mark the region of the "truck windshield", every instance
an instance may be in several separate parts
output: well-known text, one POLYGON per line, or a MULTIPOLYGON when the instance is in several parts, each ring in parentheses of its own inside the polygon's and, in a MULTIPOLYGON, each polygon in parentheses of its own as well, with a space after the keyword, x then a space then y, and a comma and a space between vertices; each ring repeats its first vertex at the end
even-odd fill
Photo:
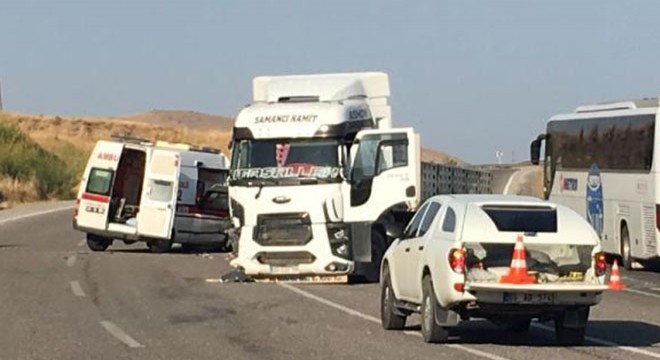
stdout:
POLYGON ((232 163, 230 177, 233 181, 240 180, 258 179, 265 180, 292 179, 311 179, 329 181, 340 181, 339 150, 339 141, 332 139, 261 139, 259 140, 241 140, 235 144, 232 153, 232 163))

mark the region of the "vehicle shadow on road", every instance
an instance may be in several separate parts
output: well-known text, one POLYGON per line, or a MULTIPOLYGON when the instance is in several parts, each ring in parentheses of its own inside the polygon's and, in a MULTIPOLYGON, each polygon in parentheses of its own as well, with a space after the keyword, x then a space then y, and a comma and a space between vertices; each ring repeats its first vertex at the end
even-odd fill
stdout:
POLYGON ((639 321, 621 320, 595 320, 589 322, 587 330, 588 336, 610 341, 623 346, 639 347, 652 346, 660 343, 660 326, 653 324, 639 321))
MULTIPOLYGON (((471 344, 487 344, 541 347, 557 346, 555 339, 554 326, 552 322, 541 324, 534 322, 528 333, 514 333, 489 322, 477 320, 463 323, 450 331, 450 343, 471 344)), ((587 329, 587 338, 582 346, 591 347, 611 347, 618 346, 641 347, 649 347, 660 344, 660 326, 653 324, 638 321, 618 320, 594 320, 589 322, 587 329)), ((407 326, 405 330, 412 331, 420 331, 420 325, 407 326)))
POLYGON ((217 247, 206 247, 202 246, 196 247, 182 247, 178 246, 173 248, 169 251, 164 253, 151 253, 149 249, 145 247, 140 247, 138 248, 134 247, 128 248, 108 249, 107 252, 121 254, 140 254, 142 255, 147 254, 156 256, 171 255, 198 255, 202 256, 206 254, 209 255, 222 255, 231 253, 231 251, 226 249, 221 249, 217 247))

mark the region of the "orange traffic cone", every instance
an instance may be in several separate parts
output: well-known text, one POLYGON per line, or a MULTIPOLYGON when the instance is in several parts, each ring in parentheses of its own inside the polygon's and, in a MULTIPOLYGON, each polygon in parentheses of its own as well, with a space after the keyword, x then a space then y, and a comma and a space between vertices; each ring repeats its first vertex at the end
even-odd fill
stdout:
POLYGON ((615 259, 612 267, 608 286, 610 290, 619 291, 625 289, 625 285, 622 284, 620 274, 619 272, 618 261, 615 259))
POLYGON ((500 283, 523 284, 532 284, 536 282, 536 278, 527 273, 526 257, 523 242, 523 237, 519 234, 514 247, 511 265, 508 274, 500 278, 500 283))

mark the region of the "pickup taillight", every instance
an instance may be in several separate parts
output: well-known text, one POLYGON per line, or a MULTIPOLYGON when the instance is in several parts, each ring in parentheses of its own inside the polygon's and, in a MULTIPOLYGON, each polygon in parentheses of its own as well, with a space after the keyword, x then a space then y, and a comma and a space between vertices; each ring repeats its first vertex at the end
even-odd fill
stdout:
POLYGON ((80 200, 81 199, 77 198, 74 205, 73 210, 73 215, 74 219, 77 219, 78 213, 79 212, 80 200))
POLYGON ((452 249, 449 253, 449 264, 451 269, 455 272, 462 275, 465 271, 465 251, 462 249, 452 249))
POLYGON ((599 252, 594 255, 594 265, 595 275, 598 276, 602 276, 606 274, 607 269, 606 254, 603 252, 599 252))

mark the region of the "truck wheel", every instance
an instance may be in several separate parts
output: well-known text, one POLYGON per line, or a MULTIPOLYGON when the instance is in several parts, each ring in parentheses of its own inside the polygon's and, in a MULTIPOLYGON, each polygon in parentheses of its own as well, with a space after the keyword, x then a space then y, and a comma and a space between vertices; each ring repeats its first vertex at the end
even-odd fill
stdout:
POLYGON ((395 305, 395 296, 391 286, 391 280, 388 267, 384 269, 383 276, 383 282, 381 288, 381 322, 384 329, 389 330, 402 330, 404 329, 407 316, 398 314, 395 305))
POLYGON ((573 346, 580 345, 584 342, 585 336, 586 324, 581 326, 573 327, 568 327, 564 325, 565 314, 559 314, 555 320, 555 330, 556 340, 559 345, 566 346, 573 346))
POLYGON ((380 281, 380 268, 381 264, 386 248, 385 238, 381 232, 372 228, 371 237, 371 261, 365 268, 364 278, 367 282, 374 283, 380 281))
POLYGON ((147 246, 150 252, 153 253, 166 253, 170 251, 172 247, 172 242, 169 240, 165 239, 163 240, 156 240, 147 242, 147 246))
POLYGON ((112 243, 113 239, 100 236, 92 234, 87 234, 86 239, 87 244, 89 249, 96 252, 101 252, 106 250, 112 243))
POLYGON ((522 320, 511 321, 505 325, 506 330, 507 330, 514 333, 527 333, 529 330, 531 323, 531 319, 524 319, 522 320))
POLYGON ((629 231, 626 224, 624 223, 621 228, 621 251, 622 265, 625 269, 629 270, 633 270, 633 263, 634 261, 631 255, 630 240, 629 231))
POLYGON ((436 316, 435 311, 436 306, 438 306, 433 287, 432 280, 430 275, 426 275, 423 279, 422 283, 423 293, 423 297, 421 307, 421 332, 424 341, 428 343, 441 343, 447 341, 449 334, 447 330, 438 325, 435 320, 436 316))

